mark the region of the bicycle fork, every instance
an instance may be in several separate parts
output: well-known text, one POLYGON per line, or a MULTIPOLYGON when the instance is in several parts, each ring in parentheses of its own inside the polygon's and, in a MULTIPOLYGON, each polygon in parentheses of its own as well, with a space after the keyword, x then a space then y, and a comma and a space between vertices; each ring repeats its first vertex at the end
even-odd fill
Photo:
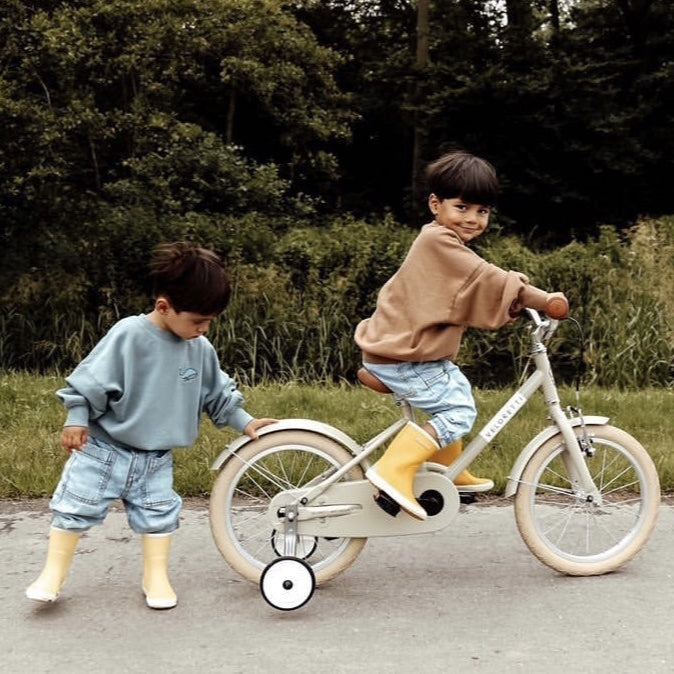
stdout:
MULTIPOLYGON (((561 456, 571 482, 573 490, 588 503, 592 502, 598 505, 602 505, 602 497, 600 491, 595 484, 584 457, 590 451, 589 438, 578 437, 568 419, 559 405, 550 407, 551 417, 559 429, 564 440, 566 449, 561 456)), ((584 436, 586 432, 581 420, 584 436)))
POLYGON ((564 440, 566 450, 561 456, 571 482, 573 491, 588 503, 592 502, 598 505, 602 505, 602 497, 600 491, 595 484, 585 459, 585 454, 589 453, 590 443, 581 414, 580 418, 583 435, 579 439, 569 419, 563 411, 545 347, 532 353, 538 372, 542 374, 540 384, 541 389, 548 406, 550 417, 559 430, 564 440))

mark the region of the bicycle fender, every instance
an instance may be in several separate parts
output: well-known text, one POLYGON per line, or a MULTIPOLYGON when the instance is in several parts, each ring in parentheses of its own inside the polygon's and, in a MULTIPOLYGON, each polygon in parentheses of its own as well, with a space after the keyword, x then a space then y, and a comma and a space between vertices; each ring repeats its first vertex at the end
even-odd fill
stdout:
MULTIPOLYGON (((286 430, 300 430, 309 431, 326 437, 336 442, 342 446, 354 456, 362 452, 362 447, 354 440, 342 431, 335 427, 325 423, 309 419, 284 419, 272 424, 263 427, 258 430, 259 436, 286 430)), ((241 435, 224 448, 211 465, 211 470, 220 470, 232 456, 253 440, 245 435, 241 435)))
MULTIPOLYGON (((512 497, 515 493, 525 467, 533 455, 549 440, 561 432, 557 425, 552 425, 542 431, 530 441, 522 451, 513 465, 505 487, 504 497, 512 497)), ((596 416, 583 416, 584 425, 591 431, 593 427, 602 426, 608 424, 609 418, 596 416)), ((568 420, 572 427, 577 427, 581 426, 581 420, 578 418, 568 420)))

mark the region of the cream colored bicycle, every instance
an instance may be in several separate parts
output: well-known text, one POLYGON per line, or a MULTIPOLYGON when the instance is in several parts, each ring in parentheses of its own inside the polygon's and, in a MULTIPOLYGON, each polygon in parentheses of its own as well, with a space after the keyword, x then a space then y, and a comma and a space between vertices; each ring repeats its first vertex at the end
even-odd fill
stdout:
POLYGON ((373 454, 415 418, 412 409, 402 401, 400 419, 362 445, 337 428, 311 419, 287 419, 261 429, 259 440, 240 436, 219 455, 211 468, 219 471, 210 499, 210 525, 216 545, 228 564, 245 578, 259 584, 264 599, 281 611, 299 608, 310 600, 316 585, 332 579, 354 562, 369 537, 430 533, 446 527, 459 513, 460 495, 452 480, 475 460, 539 389, 548 405, 548 425, 523 448, 509 474, 504 496, 513 497, 516 522, 525 544, 538 559, 560 573, 583 576, 605 574, 625 564, 645 545, 654 527, 660 502, 658 473, 649 454, 634 437, 610 425, 607 417, 586 416, 577 408, 562 409, 546 346, 559 324, 533 310, 525 310, 530 320, 532 373, 449 467, 426 462, 416 474, 414 493, 427 512, 427 520, 417 520, 403 511, 394 516, 375 504, 376 488, 363 477, 373 454))

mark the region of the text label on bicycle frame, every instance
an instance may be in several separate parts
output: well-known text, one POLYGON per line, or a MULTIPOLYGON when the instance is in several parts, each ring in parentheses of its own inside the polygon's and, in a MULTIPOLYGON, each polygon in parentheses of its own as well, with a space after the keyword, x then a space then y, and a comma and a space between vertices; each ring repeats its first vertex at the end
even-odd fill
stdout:
POLYGON ((482 430, 479 435, 487 442, 491 441, 520 409, 527 402, 527 398, 518 392, 513 395, 507 402, 482 430))

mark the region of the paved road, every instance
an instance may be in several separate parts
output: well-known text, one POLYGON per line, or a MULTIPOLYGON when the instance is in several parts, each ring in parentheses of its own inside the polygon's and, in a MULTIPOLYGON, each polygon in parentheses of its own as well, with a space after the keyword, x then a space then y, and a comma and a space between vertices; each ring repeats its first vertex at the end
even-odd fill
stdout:
POLYGON ((196 502, 183 509, 181 530, 176 534, 170 575, 181 601, 176 609, 161 612, 147 609, 140 588, 141 559, 139 539, 129 531, 122 510, 112 511, 104 525, 88 533, 80 543, 64 593, 57 603, 45 606, 23 598, 24 589, 41 570, 50 517, 43 502, 28 507, 0 501, 0 664, 4 673, 164 672, 287 673, 320 671, 384 673, 431 672, 520 672, 571 673, 674 672, 672 621, 674 617, 674 509, 664 504, 653 538, 638 557, 616 574, 592 578, 567 578, 550 571, 531 556, 519 538, 511 506, 480 504, 465 507, 452 525, 438 534, 394 539, 370 539, 353 567, 318 591, 306 606, 294 612, 279 612, 266 605, 255 586, 239 579, 223 561, 211 540, 205 504, 196 502))

